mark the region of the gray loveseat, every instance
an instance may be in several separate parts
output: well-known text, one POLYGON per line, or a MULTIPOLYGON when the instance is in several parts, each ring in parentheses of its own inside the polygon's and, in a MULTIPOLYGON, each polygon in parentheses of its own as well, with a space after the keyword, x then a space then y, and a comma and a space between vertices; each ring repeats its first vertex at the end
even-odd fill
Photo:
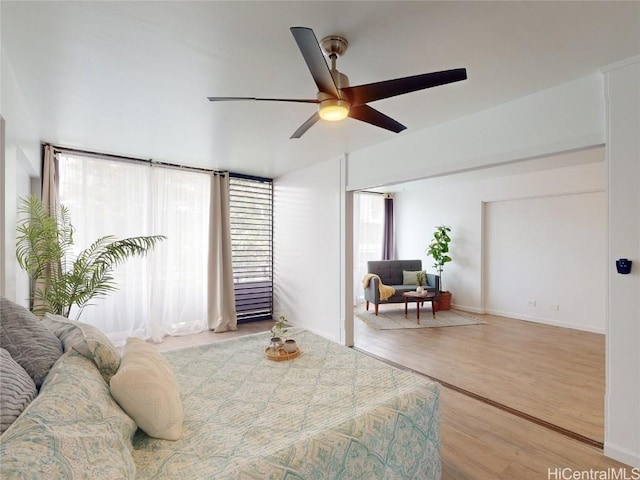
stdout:
MULTIPOLYGON (((368 261, 368 272, 379 276, 384 285, 391 286, 395 289, 395 293, 388 300, 381 300, 379 292, 379 280, 375 277, 370 280, 368 285, 365 289, 366 310, 369 310, 369 303, 373 303, 375 307, 375 314, 378 315, 378 310, 379 304, 394 303, 404 303, 403 293, 415 290, 417 286, 415 275, 411 274, 407 275, 412 284, 404 283, 403 272, 407 271, 409 272, 422 271, 422 264, 421 260, 384 260, 380 261, 368 261)), ((440 284, 440 276, 432 274, 426 274, 426 282, 425 289, 439 296, 440 284)))

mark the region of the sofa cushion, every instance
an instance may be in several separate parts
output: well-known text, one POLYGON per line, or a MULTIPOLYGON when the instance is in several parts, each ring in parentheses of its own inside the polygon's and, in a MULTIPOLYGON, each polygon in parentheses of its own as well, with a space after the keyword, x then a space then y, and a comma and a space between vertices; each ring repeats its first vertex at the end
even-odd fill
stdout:
POLYGON ((65 352, 71 349, 75 350, 94 362, 107 384, 119 368, 121 359, 118 351, 111 341, 98 329, 91 325, 76 321, 60 316, 47 313, 43 319, 43 324, 49 328, 62 342, 65 352))
POLYGON ((135 479, 135 466, 131 453, 133 447, 131 441, 136 430, 135 422, 125 414, 111 396, 107 385, 93 362, 72 349, 61 356, 51 370, 38 395, 0 438, 0 478, 21 478, 66 480, 71 479, 135 479))
POLYGON ((29 375, 11 356, 7 350, 0 348, 0 435, 4 432, 19 416, 26 407, 37 395, 37 390, 32 378, 29 375))
POLYGON ((30 375, 39 390, 49 371, 53 365, 63 353, 62 343, 35 315, 25 308, 10 301, 4 297, 0 297, 0 347, 6 349, 14 360, 23 367, 26 372, 30 375))
POLYGON ((405 284, 401 285, 394 285, 395 291, 394 297, 398 296, 402 297, 403 293, 411 291, 415 291, 417 287, 417 285, 407 285, 405 284))
POLYGON ((183 434, 183 411, 179 388, 171 367, 164 357, 159 353, 156 347, 138 338, 128 338, 124 350, 120 369, 112 378, 110 384, 112 396, 120 405, 136 422, 139 428, 152 437, 169 440, 178 440, 183 434))

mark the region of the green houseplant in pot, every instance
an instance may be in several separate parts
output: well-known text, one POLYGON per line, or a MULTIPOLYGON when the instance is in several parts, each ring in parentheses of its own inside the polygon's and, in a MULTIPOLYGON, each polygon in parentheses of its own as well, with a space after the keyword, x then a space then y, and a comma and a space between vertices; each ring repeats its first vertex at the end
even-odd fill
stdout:
POLYGON ((436 227, 433 234, 433 238, 426 250, 427 255, 432 257, 434 262, 433 266, 440 277, 440 299, 438 303, 438 308, 442 310, 449 310, 451 303, 451 292, 443 290, 442 275, 444 265, 452 261, 452 259, 449 254, 449 244, 451 240, 450 234, 451 230, 450 226, 441 225, 436 227))
POLYGON ((426 276, 424 272, 423 271, 419 271, 416 275, 416 279, 417 283, 418 286, 416 290, 418 293, 422 293, 424 290, 424 286, 426 282, 426 276))
POLYGON ((276 321, 271 329, 271 333, 272 337, 280 338, 284 340, 285 339, 285 335, 288 331, 288 319, 284 315, 280 315, 276 321))
POLYGON ((77 320, 85 307, 91 305, 92 300, 102 297, 118 289, 111 272, 131 256, 143 256, 166 237, 161 235, 132 237, 123 239, 117 239, 111 236, 102 237, 77 255, 72 254, 74 228, 71 223, 68 209, 61 205, 54 214, 50 213, 36 197, 30 196, 20 200, 19 209, 21 216, 17 224, 16 253, 18 263, 30 276, 30 308, 36 315, 43 315, 48 312, 68 317, 73 306, 78 307, 77 320))

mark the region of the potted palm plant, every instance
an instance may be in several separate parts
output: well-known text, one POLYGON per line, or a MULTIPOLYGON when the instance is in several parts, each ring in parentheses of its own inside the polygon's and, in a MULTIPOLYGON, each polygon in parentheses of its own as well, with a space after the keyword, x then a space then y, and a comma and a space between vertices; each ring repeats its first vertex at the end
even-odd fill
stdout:
POLYGON ((443 290, 442 273, 445 264, 453 261, 449 254, 449 244, 451 240, 450 234, 451 230, 450 226, 440 225, 435 228, 432 240, 426 250, 427 255, 432 257, 434 261, 433 266, 440 277, 440 298, 438 304, 438 308, 442 310, 449 310, 451 303, 451 292, 443 290))
POLYGON ((133 256, 143 256, 166 237, 161 235, 132 237, 123 239, 117 239, 111 236, 102 237, 77 255, 72 255, 74 229, 70 221, 68 210, 65 206, 60 206, 55 214, 51 214, 34 195, 20 200, 19 211, 21 218, 17 224, 16 255, 18 263, 30 276, 30 308, 36 315, 43 315, 47 312, 68 317, 73 306, 78 307, 77 319, 92 300, 102 297, 118 289, 112 274, 114 268, 133 256))

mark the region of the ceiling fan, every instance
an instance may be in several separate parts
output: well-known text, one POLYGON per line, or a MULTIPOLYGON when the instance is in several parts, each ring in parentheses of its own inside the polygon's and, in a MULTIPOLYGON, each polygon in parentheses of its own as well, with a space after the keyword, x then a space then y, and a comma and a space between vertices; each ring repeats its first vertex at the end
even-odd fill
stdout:
POLYGON ((336 59, 346 51, 348 43, 345 38, 338 36, 329 36, 318 41, 312 29, 304 27, 291 27, 290 29, 311 73, 319 91, 316 99, 288 99, 245 97, 206 97, 211 101, 243 101, 247 100, 283 102, 310 103, 318 104, 318 110, 294 132, 290 138, 299 138, 319 120, 338 121, 350 117, 397 133, 406 129, 404 125, 371 107, 366 103, 467 79, 466 69, 462 68, 400 78, 351 87, 348 82, 348 77, 336 69, 336 59), (329 68, 323 54, 323 50, 331 61, 331 68, 329 68))

